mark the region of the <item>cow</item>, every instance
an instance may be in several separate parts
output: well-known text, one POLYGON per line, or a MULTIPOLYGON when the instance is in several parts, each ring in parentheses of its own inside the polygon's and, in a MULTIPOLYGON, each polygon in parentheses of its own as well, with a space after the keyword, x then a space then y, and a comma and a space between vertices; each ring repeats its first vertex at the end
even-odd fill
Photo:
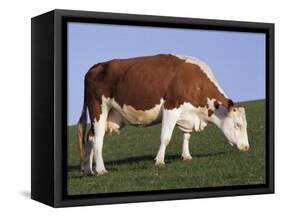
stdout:
POLYGON ((155 159, 155 165, 164 166, 165 150, 170 141, 173 130, 176 126, 182 131, 183 135, 182 151, 181 158, 186 161, 192 159, 189 149, 189 140, 193 131, 202 131, 210 123, 216 125, 222 132, 231 146, 235 146, 242 151, 249 150, 246 115, 244 107, 235 107, 233 101, 226 96, 208 65, 197 58, 186 56, 167 54, 159 54, 159 55, 139 57, 124 59, 116 59, 96 64, 86 73, 84 81, 84 103, 81 116, 77 125, 78 137, 78 145, 80 153, 80 166, 85 175, 94 175, 92 167, 94 157, 95 161, 95 169, 98 175, 103 175, 107 173, 102 154, 104 136, 106 132, 114 132, 118 133, 123 126, 128 124, 136 126, 148 126, 161 122, 160 146, 155 159), (87 109, 90 117, 91 127, 86 135, 87 109))

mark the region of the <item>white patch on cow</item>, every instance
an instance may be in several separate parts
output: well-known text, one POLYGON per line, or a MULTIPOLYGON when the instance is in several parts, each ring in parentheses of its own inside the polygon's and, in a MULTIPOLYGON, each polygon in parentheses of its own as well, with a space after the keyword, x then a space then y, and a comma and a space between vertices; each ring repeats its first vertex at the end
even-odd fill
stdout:
MULTIPOLYGON (((219 103, 220 105, 222 104, 221 101, 215 99, 211 99, 208 97, 207 96, 207 101, 208 109, 211 109, 213 111, 217 110, 217 108, 215 108, 215 101, 219 103)), ((223 106, 222 106, 218 112, 218 116, 219 114, 220 116, 219 111, 225 110, 223 111, 227 111, 227 108, 223 106)))
POLYGON ((107 171, 105 168, 102 154, 104 135, 105 135, 107 119, 110 108, 110 99, 103 96, 102 95, 101 113, 97 122, 96 118, 93 124, 95 134, 94 141, 94 153, 96 166, 96 170, 99 176, 107 173, 107 171))
POLYGON ((123 117, 126 120, 131 124, 138 125, 147 125, 151 123, 160 119, 161 115, 161 109, 164 103, 164 101, 162 98, 159 103, 160 104, 157 104, 152 108, 148 110, 137 110, 133 107, 130 105, 123 105, 122 109, 121 107, 113 98, 112 100, 111 98, 110 103, 114 109, 116 109, 123 117))
POLYGON ((177 125, 179 128, 181 130, 188 133, 194 131, 199 132, 197 131, 202 131, 207 125, 207 117, 206 119, 207 113, 207 108, 203 107, 205 108, 198 107, 200 108, 195 107, 190 103, 184 103, 184 104, 180 106, 181 112, 180 116, 177 122, 177 125))
POLYGON ((217 99, 210 99, 208 96, 207 98, 207 102, 208 108, 214 111, 216 109, 214 105, 214 104, 216 100, 217 99))
POLYGON ((194 57, 181 55, 173 55, 181 59, 185 60, 186 63, 195 64, 199 66, 203 72, 204 72, 211 82, 215 83, 214 84, 223 95, 227 98, 228 98, 227 96, 222 89, 218 83, 210 67, 205 63, 199 59, 194 57))

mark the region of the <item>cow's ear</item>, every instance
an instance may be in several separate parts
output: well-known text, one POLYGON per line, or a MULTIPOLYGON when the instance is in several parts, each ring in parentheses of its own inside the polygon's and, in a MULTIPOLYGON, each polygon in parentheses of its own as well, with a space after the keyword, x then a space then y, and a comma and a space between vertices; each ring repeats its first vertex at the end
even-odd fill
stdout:
POLYGON ((234 105, 233 101, 230 99, 228 101, 227 107, 228 111, 231 111, 234 105))

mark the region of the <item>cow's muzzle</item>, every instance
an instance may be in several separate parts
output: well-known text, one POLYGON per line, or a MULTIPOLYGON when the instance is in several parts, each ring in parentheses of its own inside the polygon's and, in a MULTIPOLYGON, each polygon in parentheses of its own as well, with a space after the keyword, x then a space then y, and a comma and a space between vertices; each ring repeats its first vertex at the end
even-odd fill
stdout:
POLYGON ((239 150, 245 152, 249 151, 250 147, 248 144, 246 145, 240 145, 238 148, 239 150))

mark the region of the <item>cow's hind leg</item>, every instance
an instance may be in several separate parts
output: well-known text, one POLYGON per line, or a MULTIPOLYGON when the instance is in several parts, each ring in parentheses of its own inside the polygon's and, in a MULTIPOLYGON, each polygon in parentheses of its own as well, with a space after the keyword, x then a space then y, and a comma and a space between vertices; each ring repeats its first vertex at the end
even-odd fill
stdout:
POLYGON ((83 161, 84 167, 84 174, 88 176, 90 176, 94 174, 92 169, 93 159, 94 151, 93 153, 94 139, 94 133, 92 128, 91 128, 88 133, 87 138, 85 143, 84 156, 84 163, 83 161))
POLYGON ((105 135, 107 120, 108 114, 110 109, 107 103, 103 102, 103 103, 101 106, 101 113, 98 121, 95 120, 93 124, 95 134, 94 141, 94 153, 96 168, 98 175, 103 175, 107 173, 107 171, 105 168, 102 154, 104 135, 105 135))
POLYGON ((183 136, 182 150, 182 154, 181 156, 182 160, 191 160, 192 158, 192 157, 189 150, 189 141, 191 136, 190 133, 184 133, 183 136))
POLYGON ((163 111, 162 124, 161 132, 161 136, 160 138, 161 142, 157 155, 155 159, 156 160, 155 165, 159 166, 163 166, 165 164, 164 160, 165 156, 165 152, 166 148, 169 143, 172 136, 172 133, 175 126, 178 118, 179 116, 179 111, 176 109, 168 110, 164 109, 163 111))

